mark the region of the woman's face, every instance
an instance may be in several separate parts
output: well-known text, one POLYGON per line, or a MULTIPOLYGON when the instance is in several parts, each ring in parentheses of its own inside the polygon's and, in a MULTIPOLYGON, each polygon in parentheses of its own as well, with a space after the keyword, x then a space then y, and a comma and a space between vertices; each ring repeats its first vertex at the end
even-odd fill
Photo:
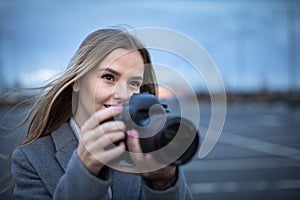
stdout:
POLYGON ((87 119, 98 110, 108 108, 106 107, 113 106, 122 105, 122 103, 135 93, 139 93, 143 81, 144 67, 143 58, 138 50, 131 51, 119 48, 113 51, 96 67, 90 71, 73 85, 73 91, 78 93, 79 97, 77 109, 74 117, 79 126, 82 126, 87 119))

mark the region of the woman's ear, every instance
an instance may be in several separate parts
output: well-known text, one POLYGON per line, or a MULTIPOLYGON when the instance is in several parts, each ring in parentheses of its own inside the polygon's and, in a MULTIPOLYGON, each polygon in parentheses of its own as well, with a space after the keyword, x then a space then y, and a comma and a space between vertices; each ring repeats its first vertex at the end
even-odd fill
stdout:
POLYGON ((75 81, 72 85, 73 91, 75 92, 79 92, 79 86, 78 81, 75 81))

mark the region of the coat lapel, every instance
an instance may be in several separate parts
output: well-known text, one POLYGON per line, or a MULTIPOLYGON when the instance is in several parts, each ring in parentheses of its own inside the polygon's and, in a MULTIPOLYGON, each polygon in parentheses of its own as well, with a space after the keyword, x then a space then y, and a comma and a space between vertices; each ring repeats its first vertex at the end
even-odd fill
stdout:
POLYGON ((55 155, 58 162, 64 170, 65 171, 66 171, 67 165, 70 159, 72 154, 77 147, 78 143, 78 141, 69 125, 69 123, 64 123, 62 126, 51 134, 53 141, 55 145, 56 151, 55 155))

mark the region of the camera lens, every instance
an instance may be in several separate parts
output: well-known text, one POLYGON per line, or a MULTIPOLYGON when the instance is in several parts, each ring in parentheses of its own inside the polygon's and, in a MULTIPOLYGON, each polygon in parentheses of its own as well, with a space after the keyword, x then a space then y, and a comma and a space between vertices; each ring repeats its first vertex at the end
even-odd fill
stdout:
POLYGON ((173 139, 176 135, 179 127, 179 124, 175 124, 170 127, 166 128, 166 130, 161 134, 160 143, 159 141, 160 145, 158 146, 162 147, 168 145, 173 139))
POLYGON ((178 117, 173 117, 169 116, 164 127, 156 136, 156 145, 151 147, 154 150, 158 150, 164 148, 159 155, 160 160, 163 162, 172 162, 173 165, 181 165, 187 162, 192 159, 198 148, 199 141, 199 137, 196 129, 192 123, 185 119, 178 117), (175 158, 179 158, 174 161, 171 161, 175 158))

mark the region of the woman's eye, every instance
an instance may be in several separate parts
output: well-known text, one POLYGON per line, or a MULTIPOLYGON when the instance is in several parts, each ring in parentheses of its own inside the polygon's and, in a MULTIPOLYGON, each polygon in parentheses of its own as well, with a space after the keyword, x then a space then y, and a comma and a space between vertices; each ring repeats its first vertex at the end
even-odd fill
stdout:
POLYGON ((109 74, 105 74, 100 77, 109 81, 114 81, 115 79, 113 75, 109 74))
POLYGON ((136 87, 140 87, 141 86, 141 82, 137 81, 131 81, 130 84, 131 86, 136 87))

